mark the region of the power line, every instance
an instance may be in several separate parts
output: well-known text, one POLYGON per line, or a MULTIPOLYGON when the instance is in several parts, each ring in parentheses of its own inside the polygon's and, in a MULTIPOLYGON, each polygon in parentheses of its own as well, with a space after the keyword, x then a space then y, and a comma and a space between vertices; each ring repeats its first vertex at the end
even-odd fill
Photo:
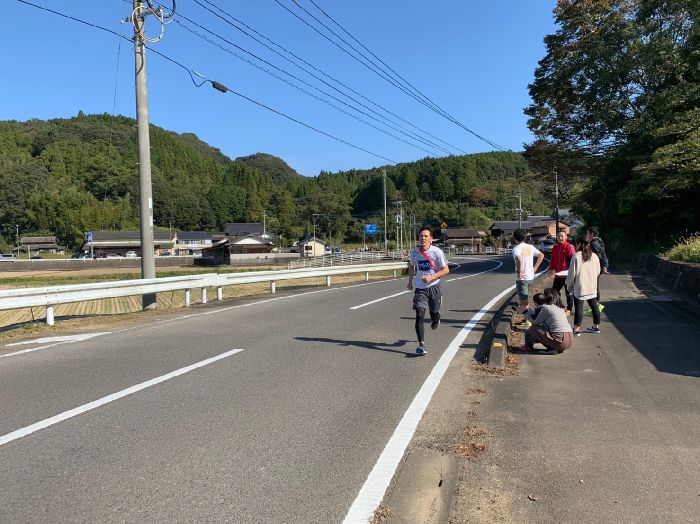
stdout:
MULTIPOLYGON (((443 140, 405 119, 350 87, 274 41, 208 0, 202 0, 218 11, 221 15, 213 11, 198 0, 193 1, 201 7, 219 18, 258 43, 322 83, 365 108, 379 115, 376 111, 344 92, 335 87, 304 67, 293 61, 237 25, 239 24, 268 42, 322 75, 390 115, 426 135, 459 152, 466 154, 466 151, 443 140)), ((434 147, 440 147, 434 142, 424 139, 434 147)), ((394 123, 406 131, 410 132, 404 127, 394 121, 394 123)), ((381 117, 390 121, 392 120, 380 115, 381 117)))
POLYGON ((344 52, 379 76, 399 89, 409 96, 463 129, 477 138, 497 149, 506 152, 505 148, 477 133, 459 121, 439 106, 433 102, 400 76, 398 76, 418 94, 413 93, 407 88, 393 79, 379 66, 351 44, 341 37, 302 6, 295 0, 290 0, 298 7, 337 38, 344 43, 363 58, 366 62, 359 59, 353 54, 326 35, 280 2, 280 0, 273 0, 279 5, 314 31, 344 52), (377 70, 382 69, 382 73, 377 70))
MULTIPOLYGON (((312 93, 252 61, 221 45, 176 20, 176 23, 189 32, 243 61, 306 94, 329 105, 338 111, 371 127, 393 138, 435 156, 435 152, 414 144, 350 113, 328 101, 312 93)), ((430 145, 419 137, 414 137, 389 124, 381 121, 375 117, 321 89, 311 84, 281 68, 231 42, 224 37, 204 27, 190 19, 180 14, 179 16, 192 24, 213 35, 223 41, 288 76, 356 111, 375 121, 411 138, 430 145)), ((440 146, 433 146, 448 154, 452 154, 440 146)))
MULTIPOLYGON (((149 50, 183 69, 189 74, 192 80, 198 87, 208 82, 216 89, 224 93, 229 92, 254 104, 276 114, 323 135, 334 140, 393 164, 398 162, 376 153, 319 129, 249 97, 233 90, 216 81, 204 77, 193 69, 189 68, 176 60, 153 48, 149 48, 149 50), (199 76, 205 80, 198 85, 195 81, 193 75, 199 76)), ((19 2, 39 9, 109 33, 118 36, 128 41, 131 40, 112 30, 60 12, 30 2, 26 0, 17 0, 19 2)))

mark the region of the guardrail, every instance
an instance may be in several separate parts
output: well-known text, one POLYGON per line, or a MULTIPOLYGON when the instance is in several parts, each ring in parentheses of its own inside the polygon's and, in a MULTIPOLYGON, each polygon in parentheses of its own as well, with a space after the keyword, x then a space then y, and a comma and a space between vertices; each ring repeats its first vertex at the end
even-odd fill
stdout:
POLYGON ((223 300, 223 287, 235 285, 265 282, 270 282, 271 293, 276 293, 276 282, 283 280, 292 280, 326 276, 326 286, 331 286, 331 276, 336 275, 358 273, 365 273, 365 281, 369 281, 369 272, 387 271, 392 270, 395 277, 397 270, 406 268, 406 261, 319 268, 270 271, 258 271, 227 274, 212 273, 189 276, 131 280, 37 288, 27 288, 2 291, 0 297, 0 310, 18 309, 27 307, 42 306, 46 307, 46 321, 49 326, 54 324, 54 306, 61 304, 179 290, 185 290, 185 308, 191 305, 191 289, 201 289, 202 303, 207 303, 207 288, 215 287, 217 291, 217 300, 223 300))
POLYGON ((378 263, 384 261, 390 261, 403 260, 405 255, 398 252, 359 252, 355 253, 349 253, 326 255, 318 257, 302 257, 296 260, 289 261, 288 269, 318 267, 341 266, 359 264, 378 263))

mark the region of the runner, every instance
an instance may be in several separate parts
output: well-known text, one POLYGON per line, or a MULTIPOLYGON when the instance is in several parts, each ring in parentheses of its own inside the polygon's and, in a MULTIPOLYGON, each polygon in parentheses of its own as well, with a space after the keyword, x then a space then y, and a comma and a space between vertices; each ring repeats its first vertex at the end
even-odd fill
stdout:
POLYGON ((409 278, 407 287, 410 291, 415 287, 413 302, 413 308, 416 312, 415 329, 418 340, 418 346, 415 353, 422 356, 427 353, 424 341, 424 330, 425 310, 429 309, 432 330, 438 329, 440 322, 440 309, 442 297, 441 292, 440 279, 449 273, 448 262, 442 250, 431 245, 433 240, 431 229, 427 226, 423 226, 419 233, 419 246, 413 249, 409 256, 409 278))

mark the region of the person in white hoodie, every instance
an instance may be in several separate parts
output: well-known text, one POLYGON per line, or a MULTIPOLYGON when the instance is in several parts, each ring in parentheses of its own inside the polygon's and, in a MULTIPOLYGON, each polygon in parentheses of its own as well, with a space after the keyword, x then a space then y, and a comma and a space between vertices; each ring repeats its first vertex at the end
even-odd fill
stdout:
POLYGON ((574 318, 574 327, 573 332, 574 336, 581 336, 580 327, 583 319, 584 307, 584 302, 587 302, 592 311, 593 317, 593 326, 586 329, 586 333, 600 333, 600 312, 598 307, 597 290, 597 282, 600 271, 600 262, 598 257, 592 250, 590 245, 583 237, 576 242, 577 251, 571 261, 565 284, 573 292, 575 309, 574 318))

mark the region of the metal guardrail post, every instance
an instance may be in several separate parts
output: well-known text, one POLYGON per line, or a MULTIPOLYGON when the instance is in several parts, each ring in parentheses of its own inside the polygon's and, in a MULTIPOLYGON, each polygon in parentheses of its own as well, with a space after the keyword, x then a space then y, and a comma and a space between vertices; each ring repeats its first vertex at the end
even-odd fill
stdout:
POLYGON ((369 282, 369 272, 365 272, 365 282, 369 282))
POLYGON ((223 299, 223 290, 221 286, 217 287, 217 299, 218 301, 222 301, 223 299))
POLYGON ((331 276, 326 276, 326 286, 331 286, 331 276))
POLYGON ((205 287, 203 287, 201 292, 201 296, 202 300, 201 301, 202 304, 206 304, 207 302, 207 288, 205 287))
POLYGON ((185 307, 189 307, 191 303, 191 291, 190 289, 186 289, 185 291, 185 295, 184 302, 185 307))
POLYGON ((271 281, 270 284, 271 294, 275 294, 276 292, 276 283, 275 281, 271 281))
POLYGON ((46 321, 47 325, 52 326, 53 326, 55 322, 54 319, 54 310, 53 306, 47 306, 46 309, 46 321))

